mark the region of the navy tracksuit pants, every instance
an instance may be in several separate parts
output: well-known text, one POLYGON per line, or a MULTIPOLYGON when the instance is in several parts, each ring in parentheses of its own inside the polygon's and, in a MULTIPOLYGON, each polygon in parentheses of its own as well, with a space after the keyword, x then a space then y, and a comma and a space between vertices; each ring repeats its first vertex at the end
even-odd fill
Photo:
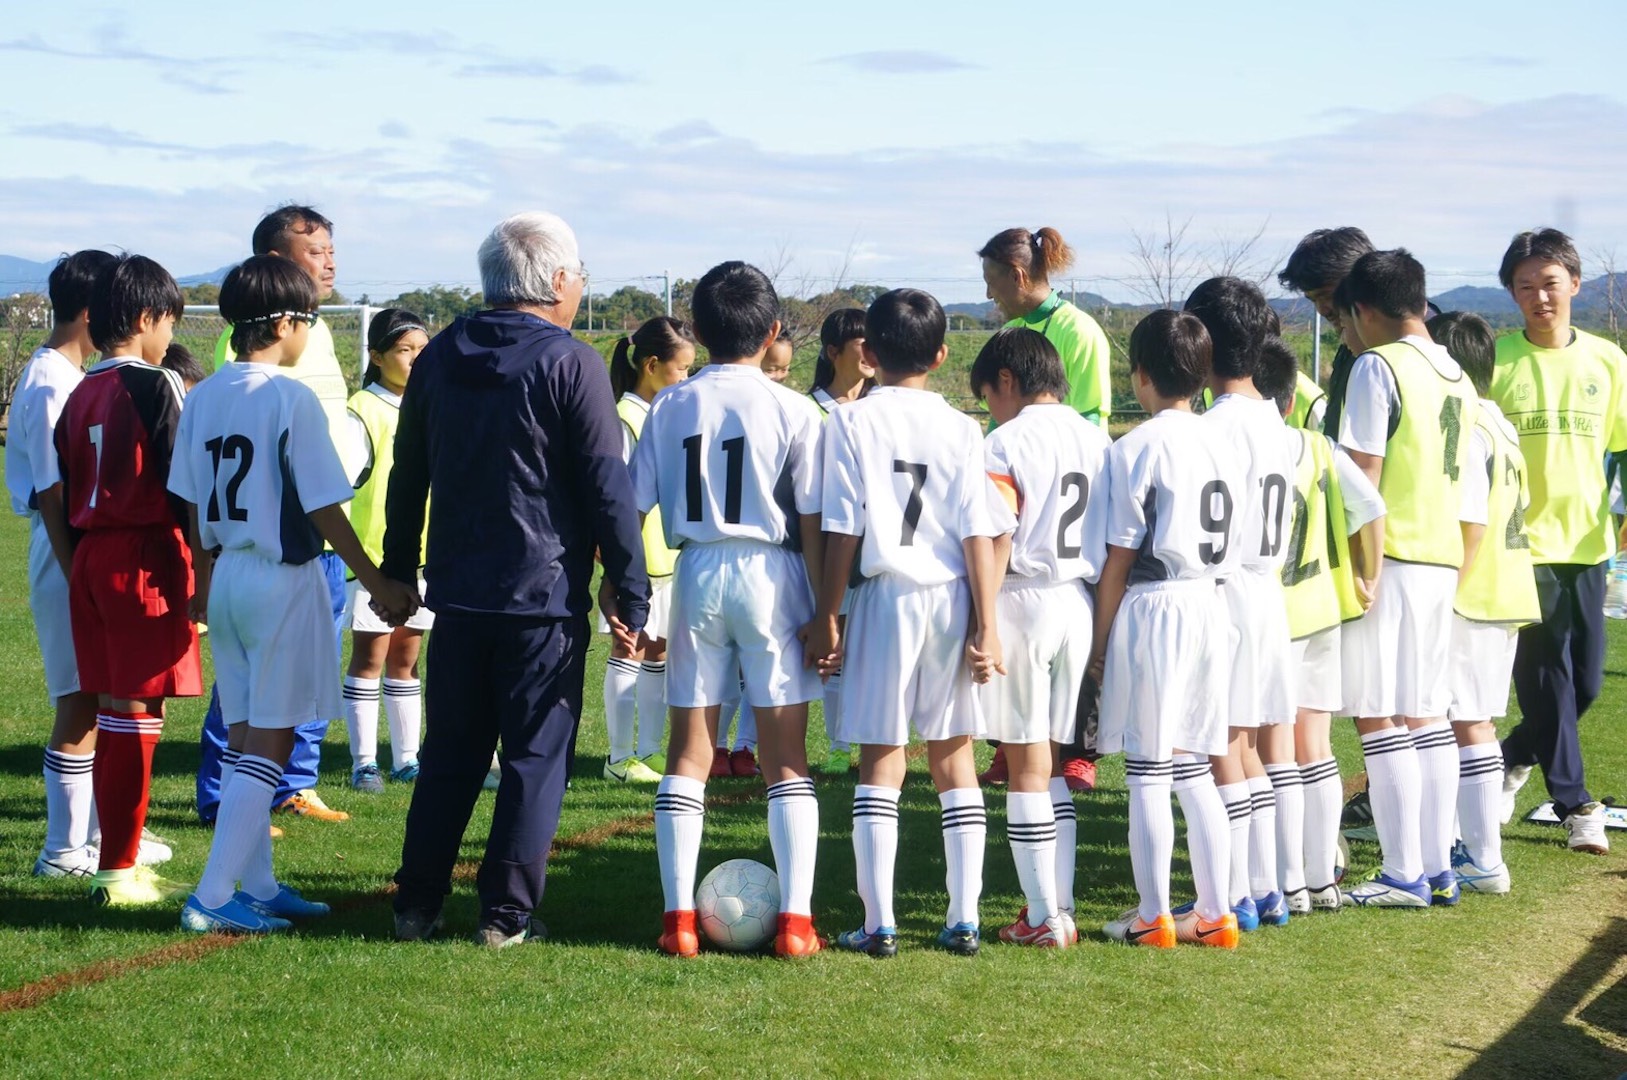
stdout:
POLYGON ((558 824, 567 780, 569 755, 582 707, 586 656, 590 633, 587 619, 549 620, 439 613, 427 647, 426 735, 420 757, 421 766, 407 818, 394 910, 439 910, 451 887, 451 878, 461 842, 496 746, 502 743, 502 770, 491 829, 477 880, 481 924, 514 933, 523 928, 542 898, 548 855, 558 824))
POLYGON ((1501 744, 1506 766, 1540 766, 1559 818, 1592 800, 1585 783, 1578 721, 1601 692, 1606 644, 1603 606, 1609 563, 1597 565, 1539 564, 1535 570, 1543 621, 1520 630, 1513 676, 1522 719, 1501 744))

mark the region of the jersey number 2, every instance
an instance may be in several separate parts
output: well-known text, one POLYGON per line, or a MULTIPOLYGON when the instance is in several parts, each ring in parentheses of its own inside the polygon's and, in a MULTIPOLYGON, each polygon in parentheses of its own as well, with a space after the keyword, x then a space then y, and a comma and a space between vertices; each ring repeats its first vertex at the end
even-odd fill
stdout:
POLYGON ((1063 511, 1058 524, 1056 543, 1058 557, 1066 559, 1081 557, 1083 534, 1079 544, 1069 544, 1066 538, 1068 529, 1084 515, 1089 494, 1089 480, 1085 473, 1071 472, 1063 475, 1060 482, 1059 495, 1065 500, 1070 490, 1077 490, 1076 500, 1063 511))
POLYGON ((231 521, 248 521, 248 511, 237 503, 238 492, 253 462, 254 449, 250 440, 240 434, 209 439, 204 445, 212 457, 214 478, 206 511, 206 521, 217 522, 221 520, 219 501, 219 479, 222 460, 236 460, 236 469, 225 486, 226 516, 231 521))

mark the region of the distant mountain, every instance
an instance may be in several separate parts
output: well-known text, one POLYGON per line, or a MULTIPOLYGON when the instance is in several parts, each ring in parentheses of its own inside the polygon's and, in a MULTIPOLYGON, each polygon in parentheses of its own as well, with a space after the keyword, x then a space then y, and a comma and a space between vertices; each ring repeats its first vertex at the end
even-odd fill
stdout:
POLYGON ((56 260, 36 262, 8 255, 0 255, 0 296, 8 296, 19 293, 44 293, 50 271, 54 268, 56 260))
POLYGON ((1518 307, 1505 289, 1481 286, 1460 286, 1431 298, 1442 311, 1472 311, 1486 316, 1518 314, 1518 307))
MULTIPOLYGON (((986 301, 979 303, 964 302, 943 305, 947 315, 961 315, 987 322, 1005 322, 1004 318, 993 301, 986 301)), ((1095 310, 1105 308, 1116 308, 1128 306, 1111 302, 1098 294, 1086 291, 1075 294, 1063 292, 1064 298, 1087 310, 1095 310)))
POLYGON ((207 273, 186 276, 176 279, 179 286, 186 287, 203 284, 210 284, 219 285, 223 283, 225 277, 235 264, 230 264, 207 273))

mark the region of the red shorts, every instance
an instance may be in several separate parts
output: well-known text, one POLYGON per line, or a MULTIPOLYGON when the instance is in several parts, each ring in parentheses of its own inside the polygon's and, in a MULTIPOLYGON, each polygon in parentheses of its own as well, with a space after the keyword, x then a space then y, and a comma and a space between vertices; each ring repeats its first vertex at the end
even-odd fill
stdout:
POLYGON ((70 616, 82 691, 124 699, 200 696, 202 692, 198 635, 187 613, 193 582, 190 552, 177 527, 88 531, 77 544, 70 579, 70 616))

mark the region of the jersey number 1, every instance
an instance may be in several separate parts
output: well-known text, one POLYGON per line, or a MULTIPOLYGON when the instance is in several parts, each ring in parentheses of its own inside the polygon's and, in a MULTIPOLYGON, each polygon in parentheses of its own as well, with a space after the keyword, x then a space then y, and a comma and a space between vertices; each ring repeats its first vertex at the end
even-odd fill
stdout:
POLYGON ((214 478, 206 511, 206 521, 219 522, 221 518, 218 494, 221 460, 233 460, 237 462, 235 471, 227 482, 225 490, 227 519, 234 521, 248 521, 248 511, 237 503, 238 492, 253 462, 254 449, 250 440, 240 434, 209 439, 204 445, 212 457, 214 478))

